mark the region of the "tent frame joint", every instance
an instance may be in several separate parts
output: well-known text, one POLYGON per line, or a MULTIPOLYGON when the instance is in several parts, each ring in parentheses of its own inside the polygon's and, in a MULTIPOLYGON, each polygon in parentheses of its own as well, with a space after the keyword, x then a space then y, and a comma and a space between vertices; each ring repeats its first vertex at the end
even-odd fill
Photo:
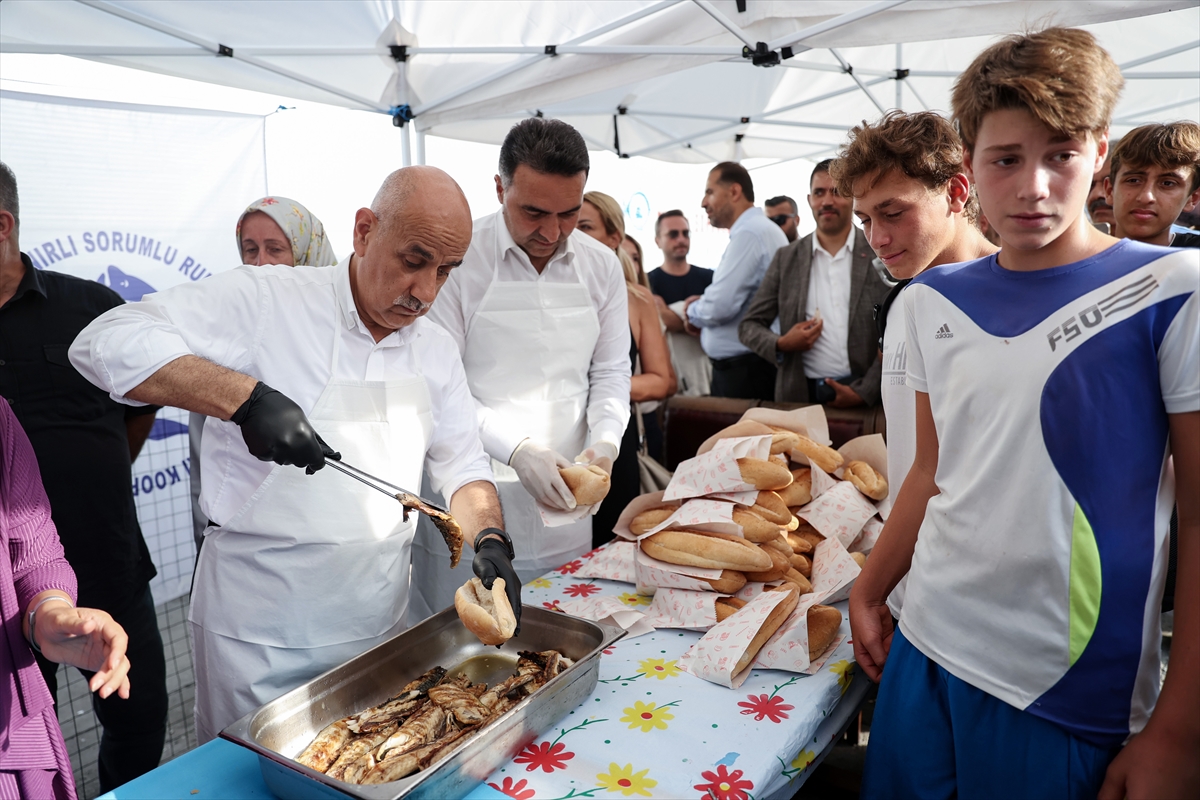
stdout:
POLYGON ((909 77, 910 73, 910 69, 906 68, 897 68, 894 72, 893 79, 898 81, 903 80, 909 77))
POLYGON ((416 116, 409 104, 398 105, 390 108, 388 113, 392 116, 393 126, 403 128, 405 124, 415 119, 416 116))
POLYGON ((545 46, 544 51, 544 55, 554 57, 558 55, 557 49, 558 45, 551 44, 545 46))
POLYGON ((225 57, 234 58, 234 53, 233 48, 223 44, 218 44, 218 49, 216 55, 219 57, 225 57))
POLYGON ((409 57, 407 45, 400 44, 398 45, 389 45, 388 47, 391 58, 398 63, 406 63, 409 57))
POLYGON ((742 55, 744 59, 749 59, 754 66, 771 67, 778 65, 781 59, 779 51, 771 50, 766 42, 758 41, 753 49, 747 45, 742 47, 742 55))

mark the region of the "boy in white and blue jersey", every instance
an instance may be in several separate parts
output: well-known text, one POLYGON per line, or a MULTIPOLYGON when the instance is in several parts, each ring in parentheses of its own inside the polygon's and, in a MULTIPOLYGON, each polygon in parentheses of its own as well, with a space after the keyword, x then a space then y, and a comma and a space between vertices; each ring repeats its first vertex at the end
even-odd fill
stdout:
POLYGON ((1090 227, 1083 211, 1091 179, 1107 153, 1107 129, 1122 82, 1117 65, 1086 31, 1053 29, 1004 40, 981 54, 956 82, 952 103, 983 212, 1002 238, 999 254, 923 272, 905 289, 907 384, 916 392, 916 456, 881 537, 851 596, 850 618, 861 661, 883 675, 864 776, 863 797, 1167 797, 1200 795, 1200 464, 1200 253, 1115 240, 1090 227), (1159 695, 1159 611, 1164 581, 1168 519, 1179 494, 1179 564, 1176 632, 1170 671, 1159 695), (905 571, 909 579, 898 631, 893 633, 885 598, 905 571))

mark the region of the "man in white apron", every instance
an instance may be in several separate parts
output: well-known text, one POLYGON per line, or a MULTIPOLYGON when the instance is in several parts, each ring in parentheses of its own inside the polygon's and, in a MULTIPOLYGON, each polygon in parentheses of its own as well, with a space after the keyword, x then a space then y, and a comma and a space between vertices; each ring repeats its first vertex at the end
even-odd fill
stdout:
MULTIPOLYGON (((203 433, 201 506, 209 519, 195 577, 190 615, 196 682, 196 725, 201 743, 260 705, 394 635, 405 627, 413 522, 404 522, 397 502, 334 470, 320 470, 332 456, 400 486, 415 488, 425 470, 433 487, 450 498, 450 509, 475 549, 474 570, 489 586, 496 576, 520 590, 487 458, 479 441, 472 400, 455 343, 439 326, 422 318, 452 269, 461 262, 470 238, 470 211, 458 185, 440 170, 415 166, 389 175, 372 205, 356 212, 353 254, 333 268, 243 267, 114 309, 86 327, 69 350, 72 362, 83 375, 122 402, 172 405, 212 416, 203 433)), ((519 590, 509 596, 519 611, 519 590)))
MULTIPOLYGON (((524 582, 581 555, 592 547, 591 515, 597 508, 579 509, 557 470, 573 462, 597 464, 610 471, 630 416, 630 334, 623 274, 614 253, 587 235, 574 232, 589 168, 586 143, 574 128, 555 119, 531 118, 514 125, 502 145, 496 185, 501 210, 475 221, 472 242, 461 267, 452 274, 429 315, 456 339, 477 406, 481 440, 492 461, 497 487, 516 553, 514 568, 524 582), (545 526, 538 507, 576 513, 576 521, 555 527, 545 526)), ((455 588, 469 575, 447 571, 444 547, 438 550, 436 531, 420 526, 413 551, 414 594, 409 619, 414 622, 451 604, 455 588)))

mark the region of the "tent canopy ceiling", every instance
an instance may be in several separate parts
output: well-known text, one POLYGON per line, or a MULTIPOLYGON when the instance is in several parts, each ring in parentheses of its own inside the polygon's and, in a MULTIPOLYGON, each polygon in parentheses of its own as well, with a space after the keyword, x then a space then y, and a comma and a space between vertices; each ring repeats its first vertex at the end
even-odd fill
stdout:
POLYGON ((825 156, 843 138, 847 127, 891 107, 947 109, 951 80, 995 35, 1056 24, 1088 26, 1122 65, 1128 79, 1116 130, 1153 119, 1196 118, 1200 113, 1200 70, 1198 62, 1199 0, 1105 0, 1038 2, 1023 0, 754 0, 594 0, 566 3, 525 0, 315 0, 283 4, 269 0, 83 0, 49 3, 39 0, 7 0, 0 4, 0 52, 56 53, 303 99, 413 118, 417 130, 474 141, 499 142, 511 123, 534 112, 566 119, 582 131, 593 147, 677 161, 825 156), (779 61, 775 68, 755 67, 754 61, 779 61))

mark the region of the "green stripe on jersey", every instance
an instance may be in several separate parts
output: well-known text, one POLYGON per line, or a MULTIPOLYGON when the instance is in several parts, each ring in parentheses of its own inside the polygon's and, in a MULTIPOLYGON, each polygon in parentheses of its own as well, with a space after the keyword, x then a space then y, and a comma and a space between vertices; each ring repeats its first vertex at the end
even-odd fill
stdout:
POLYGON ((1074 665, 1086 647, 1095 629, 1099 615, 1102 587, 1101 565, 1098 548, 1093 530, 1082 510, 1077 503, 1073 523, 1069 593, 1069 623, 1070 633, 1069 650, 1070 656, 1069 665, 1074 665))

